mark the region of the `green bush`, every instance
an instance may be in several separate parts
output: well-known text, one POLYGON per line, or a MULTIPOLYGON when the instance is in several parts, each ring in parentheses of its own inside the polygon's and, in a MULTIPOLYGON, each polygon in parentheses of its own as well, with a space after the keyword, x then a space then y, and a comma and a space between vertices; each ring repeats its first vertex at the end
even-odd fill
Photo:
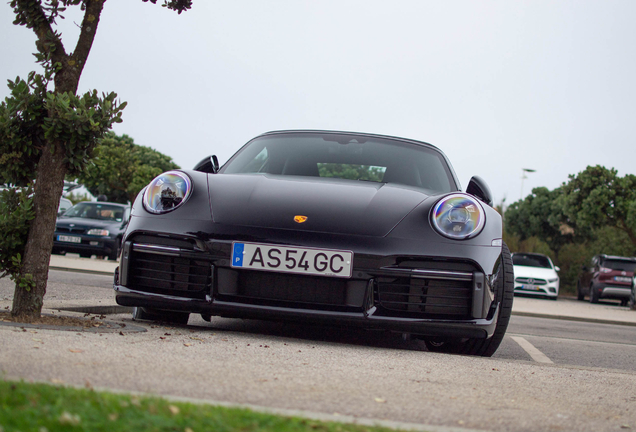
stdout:
POLYGON ((0 237, 0 277, 8 276, 20 286, 29 289, 32 283, 28 275, 20 276, 20 269, 31 221, 35 218, 33 203, 33 187, 29 186, 24 188, 8 188, 0 191, 0 233, 3 233, 0 237))

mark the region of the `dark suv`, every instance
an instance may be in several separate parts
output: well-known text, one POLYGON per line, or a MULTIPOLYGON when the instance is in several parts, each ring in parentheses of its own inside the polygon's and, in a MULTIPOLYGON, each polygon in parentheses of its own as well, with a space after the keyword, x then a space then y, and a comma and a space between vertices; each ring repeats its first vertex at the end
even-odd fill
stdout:
POLYGON ((631 293, 632 281, 636 267, 636 258, 602 255, 597 255, 592 258, 590 267, 583 266, 582 271, 577 284, 578 300, 584 300, 585 296, 588 295, 591 303, 596 303, 601 299, 617 299, 621 300, 621 305, 627 305, 631 293))

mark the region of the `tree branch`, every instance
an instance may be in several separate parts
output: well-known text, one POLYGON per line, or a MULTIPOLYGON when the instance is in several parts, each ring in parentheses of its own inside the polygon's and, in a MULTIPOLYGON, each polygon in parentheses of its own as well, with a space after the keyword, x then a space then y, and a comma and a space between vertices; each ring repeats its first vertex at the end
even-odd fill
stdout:
POLYGON ((15 24, 24 25, 28 28, 33 29, 38 39, 36 43, 38 51, 44 55, 49 56, 54 62, 66 57, 66 53, 59 35, 54 32, 51 26, 51 22, 53 22, 53 15, 47 16, 40 1, 26 0, 12 0, 11 5, 14 9, 16 16, 15 24))
POLYGON ((80 35, 74 51, 71 56, 71 62, 74 63, 68 65, 75 68, 80 76, 90 52, 95 37, 101 14, 104 6, 105 0, 93 0, 87 2, 83 20, 82 22, 80 35))

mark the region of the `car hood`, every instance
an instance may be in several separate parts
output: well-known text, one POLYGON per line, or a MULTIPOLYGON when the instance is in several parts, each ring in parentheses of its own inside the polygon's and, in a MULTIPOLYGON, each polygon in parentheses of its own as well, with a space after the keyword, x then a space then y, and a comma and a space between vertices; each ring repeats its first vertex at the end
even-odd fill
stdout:
POLYGON ((516 265, 513 266, 515 278, 520 277, 540 279, 553 279, 559 276, 554 269, 541 268, 537 267, 521 266, 516 265))
POLYGON ((65 217, 59 217, 56 222, 56 228, 73 228, 78 229, 107 228, 112 229, 113 227, 122 225, 122 222, 110 221, 86 218, 72 217, 65 217))
POLYGON ((318 180, 306 177, 259 175, 224 174, 209 176, 209 192, 214 223, 237 225, 336 233, 373 236, 385 236, 411 211, 419 204, 429 197, 424 191, 388 184, 322 178, 318 180), (307 216, 306 222, 301 223, 295 222, 295 216, 307 216))

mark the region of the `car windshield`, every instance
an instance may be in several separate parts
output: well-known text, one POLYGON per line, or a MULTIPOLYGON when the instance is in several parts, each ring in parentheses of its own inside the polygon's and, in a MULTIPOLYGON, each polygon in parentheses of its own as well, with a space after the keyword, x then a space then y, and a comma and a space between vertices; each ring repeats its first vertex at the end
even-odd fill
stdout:
POLYGON ((533 267, 546 268, 553 268, 548 257, 540 255, 520 254, 513 254, 513 265, 533 267))
POLYGON ((630 272, 634 272, 636 268, 636 262, 624 260, 617 260, 607 259, 603 261, 602 267, 614 270, 630 272))
POLYGON ((123 221, 124 213, 124 207, 114 205, 97 203, 78 203, 70 209, 63 215, 66 217, 86 218, 119 222, 123 221))
POLYGON ((302 176, 318 178, 335 178, 358 181, 398 184, 420 188, 436 193, 444 193, 458 190, 450 166, 442 153, 435 148, 381 137, 346 134, 320 133, 288 133, 264 136, 251 141, 223 166, 220 172, 227 174, 269 174, 287 176, 302 176))

